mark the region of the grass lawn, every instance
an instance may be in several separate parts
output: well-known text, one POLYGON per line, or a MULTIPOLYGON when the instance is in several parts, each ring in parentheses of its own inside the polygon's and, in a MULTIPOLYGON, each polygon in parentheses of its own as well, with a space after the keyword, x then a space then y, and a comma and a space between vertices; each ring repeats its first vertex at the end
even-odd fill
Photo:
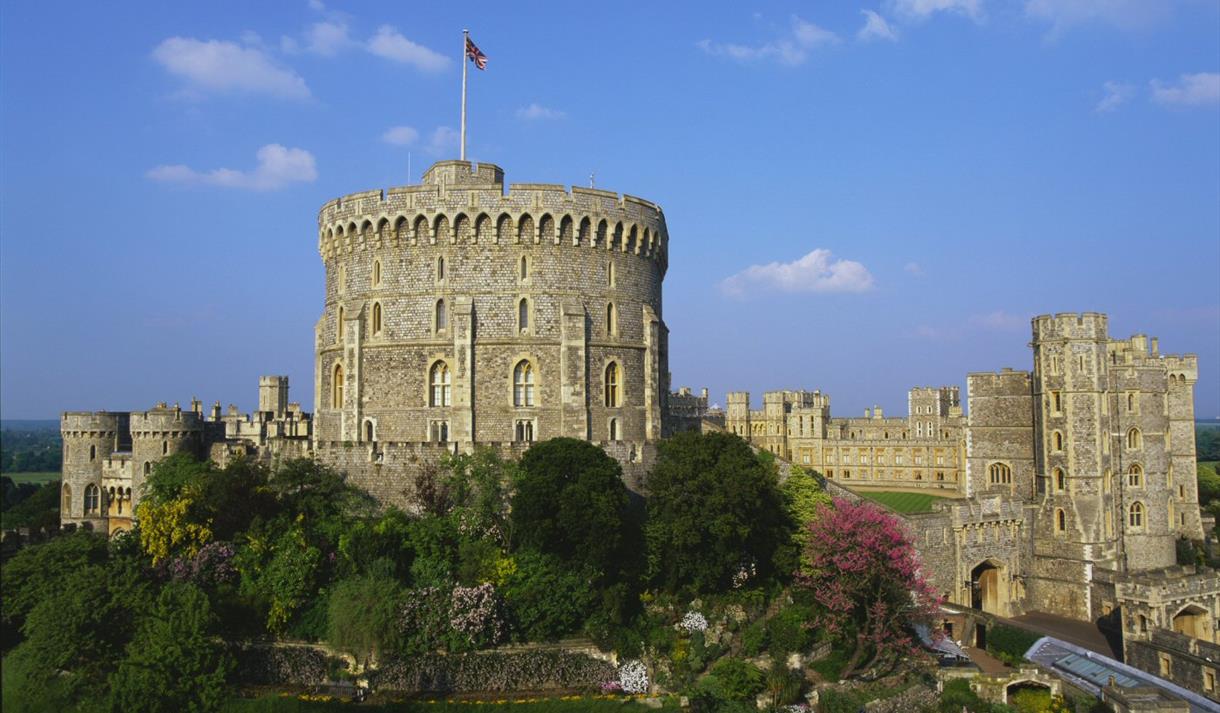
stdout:
MULTIPOLYGON (((604 712, 633 713, 654 710, 640 702, 572 697, 568 699, 529 699, 520 701, 509 693, 504 698, 478 702, 417 701, 374 705, 360 705, 335 701, 303 701, 296 698, 271 696, 251 700, 233 699, 221 708, 221 713, 328 713, 334 711, 359 711, 363 713, 472 713, 500 708, 511 710, 515 713, 553 713, 604 712)), ((680 710, 671 702, 667 702, 661 710, 680 710)))
POLYGON ((886 506, 900 513, 909 513, 930 512, 934 503, 948 498, 922 493, 882 492, 871 492, 857 491, 857 494, 886 506))
POLYGON ((11 473, 5 472, 2 475, 11 479, 17 484, 28 483, 41 484, 61 479, 61 472, 33 472, 11 473))

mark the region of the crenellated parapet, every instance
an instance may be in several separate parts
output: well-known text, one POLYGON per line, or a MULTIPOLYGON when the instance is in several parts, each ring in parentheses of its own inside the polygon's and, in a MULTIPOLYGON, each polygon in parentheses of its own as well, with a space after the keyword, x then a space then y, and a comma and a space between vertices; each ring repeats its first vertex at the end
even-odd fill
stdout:
POLYGON ((1034 340, 1043 342, 1069 339, 1074 340, 1097 340, 1104 341, 1108 339, 1108 318, 1106 314, 1091 312, 1081 313, 1059 313, 1052 315, 1040 315, 1033 318, 1032 323, 1034 340))
POLYGON ((548 184, 511 184, 505 192, 502 169, 488 164, 475 165, 464 161, 443 161, 431 167, 420 185, 353 193, 326 203, 318 213, 319 249, 325 262, 341 254, 384 247, 406 249, 442 245, 484 245, 499 246, 551 244, 633 254, 667 264, 667 232, 662 211, 658 204, 633 196, 596 189, 548 184))

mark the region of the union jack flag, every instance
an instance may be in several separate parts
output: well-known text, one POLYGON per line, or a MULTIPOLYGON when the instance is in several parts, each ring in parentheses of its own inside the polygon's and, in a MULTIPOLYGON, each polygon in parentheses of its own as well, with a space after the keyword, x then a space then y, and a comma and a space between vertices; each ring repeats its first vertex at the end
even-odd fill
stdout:
POLYGON ((485 70, 487 63, 487 57, 467 36, 465 45, 466 51, 466 55, 475 65, 480 70, 485 70))

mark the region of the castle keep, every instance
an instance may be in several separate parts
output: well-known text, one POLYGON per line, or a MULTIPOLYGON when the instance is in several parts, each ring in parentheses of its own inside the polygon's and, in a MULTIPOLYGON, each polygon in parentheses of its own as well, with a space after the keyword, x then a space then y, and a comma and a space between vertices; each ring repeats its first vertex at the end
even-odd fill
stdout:
POLYGON ((262 377, 256 414, 160 404, 145 412, 67 412, 61 417, 64 451, 61 521, 111 533, 131 528, 143 484, 157 460, 182 451, 223 463, 239 455, 267 462, 307 455, 336 468, 383 503, 413 509, 415 476, 445 455, 488 445, 514 457, 539 440, 563 436, 595 442, 621 463, 628 486, 640 493, 659 438, 681 430, 722 427, 783 460, 823 475, 830 490, 847 498, 872 489, 929 492, 947 498, 929 512, 904 516, 928 576, 948 601, 1001 616, 1043 611, 1088 621, 1114 619, 1131 660, 1169 662, 1203 681, 1217 673, 1196 642, 1220 643, 1220 577, 1177 565, 1176 542, 1203 538, 1195 476, 1193 389, 1197 376, 1196 356, 1163 356, 1155 338, 1111 339, 1104 314, 1048 314, 1032 319, 1033 370, 968 374, 964 407, 958 386, 913 388, 905 416, 886 415, 876 406, 857 418, 833 417, 830 396, 819 391, 769 391, 755 411, 746 392, 730 392, 724 414, 709 413, 707 392, 669 391, 668 331, 662 318, 662 284, 667 268, 668 233, 661 209, 650 201, 605 191, 545 184, 510 184, 496 165, 443 160, 426 171, 419 185, 353 194, 327 202, 318 214, 318 245, 327 278, 315 338, 314 414, 289 401, 286 377, 262 377))

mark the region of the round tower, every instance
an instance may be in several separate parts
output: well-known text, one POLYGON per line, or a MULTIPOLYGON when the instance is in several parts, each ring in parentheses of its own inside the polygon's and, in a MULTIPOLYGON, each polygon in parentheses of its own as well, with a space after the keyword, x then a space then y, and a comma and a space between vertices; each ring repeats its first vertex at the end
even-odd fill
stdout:
POLYGON ((349 195, 325 204, 318 216, 319 246, 326 273, 324 307, 316 329, 316 393, 315 440, 319 446, 368 442, 374 450, 387 443, 522 444, 558 436, 637 445, 660 438, 667 332, 662 320, 662 284, 667 262, 667 232, 661 208, 649 201, 599 190, 544 184, 512 184, 505 192, 503 171, 495 165, 445 160, 429 168, 419 185, 349 195))
POLYGON ((176 404, 171 407, 164 403, 160 403, 149 411, 132 413, 130 418, 132 473, 132 489, 137 505, 145 478, 149 475, 156 462, 174 453, 185 452, 202 458, 204 421, 202 414, 183 410, 176 404))
POLYGON ((102 471, 104 461, 116 451, 130 447, 128 431, 128 414, 112 412, 65 412, 61 415, 62 459, 62 470, 60 500, 61 522, 85 524, 104 531, 105 504, 102 497, 102 471))

